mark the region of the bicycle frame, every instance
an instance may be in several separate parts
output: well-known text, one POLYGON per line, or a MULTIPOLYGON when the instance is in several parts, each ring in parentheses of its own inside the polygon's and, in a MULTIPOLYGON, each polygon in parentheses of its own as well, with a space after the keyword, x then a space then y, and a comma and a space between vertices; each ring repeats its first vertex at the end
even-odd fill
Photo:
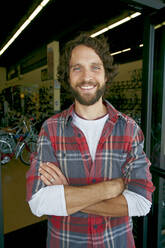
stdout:
MULTIPOLYGON (((32 125, 29 125, 29 129, 24 119, 23 122, 23 128, 21 125, 15 134, 11 132, 2 132, 1 134, 0 143, 6 145, 5 149, 6 147, 7 152, 3 151, 1 151, 2 163, 4 158, 4 164, 7 163, 15 156, 16 160, 20 155, 24 146, 26 147, 26 150, 30 152, 30 150, 27 144, 30 141, 36 142, 38 135, 35 134, 33 130, 32 125), (20 134, 20 133, 25 126, 25 130, 23 134, 20 134), (6 156, 6 160, 5 162, 5 158, 6 156)), ((15 129, 14 127, 13 131, 15 129)))
POLYGON ((15 147, 13 151, 13 152, 15 155, 16 159, 19 157, 22 146, 23 148, 25 138, 22 134, 19 138, 18 142, 15 147))

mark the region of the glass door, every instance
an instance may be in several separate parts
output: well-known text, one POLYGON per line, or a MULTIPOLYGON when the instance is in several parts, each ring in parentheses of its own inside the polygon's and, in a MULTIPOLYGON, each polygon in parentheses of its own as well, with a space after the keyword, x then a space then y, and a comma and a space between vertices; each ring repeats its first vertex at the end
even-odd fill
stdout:
MULTIPOLYGON (((155 35, 154 58, 154 63, 153 86, 152 109, 151 137, 151 158, 152 166, 151 170, 153 175, 153 180, 156 186, 156 190, 154 194, 153 203, 152 215, 153 221, 150 225, 149 235, 153 234, 150 239, 150 243, 155 244, 154 247, 165 248, 165 27, 162 21, 161 23, 155 24, 154 29, 155 27, 155 35)), ((164 21, 165 23, 165 16, 164 21)))
POLYGON ((142 128, 146 139, 145 146, 146 155, 150 158, 152 164, 151 169, 154 184, 156 189, 153 195, 153 202, 152 209, 148 216, 143 218, 143 227, 141 230, 141 235, 138 235, 138 241, 136 246, 146 248, 150 247, 159 248, 165 248, 165 24, 165 9, 163 9, 154 14, 152 14, 146 18, 144 34, 144 44, 143 67, 143 78, 142 101, 142 128))

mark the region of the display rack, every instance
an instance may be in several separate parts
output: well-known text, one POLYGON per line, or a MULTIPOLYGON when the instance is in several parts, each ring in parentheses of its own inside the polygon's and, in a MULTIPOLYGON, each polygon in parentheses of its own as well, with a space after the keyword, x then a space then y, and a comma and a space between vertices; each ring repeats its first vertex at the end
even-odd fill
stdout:
POLYGON ((142 86, 141 81, 135 81, 129 80, 131 81, 126 80, 128 81, 115 81, 110 84, 106 93, 106 99, 108 99, 111 104, 118 110, 123 113, 130 116, 139 124, 141 123, 141 95, 142 93, 141 88, 142 86))

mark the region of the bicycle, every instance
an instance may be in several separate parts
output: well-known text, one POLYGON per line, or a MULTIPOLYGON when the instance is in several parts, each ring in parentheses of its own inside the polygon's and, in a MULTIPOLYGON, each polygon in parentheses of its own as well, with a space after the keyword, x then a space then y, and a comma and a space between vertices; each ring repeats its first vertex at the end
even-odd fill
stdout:
POLYGON ((32 124, 32 119, 29 120, 29 125, 27 124, 27 120, 26 122, 24 118, 21 124, 11 129, 6 129, 0 130, 0 143, 1 163, 2 165, 6 164, 15 156, 16 160, 19 157, 22 162, 27 165, 30 165, 30 159, 31 153, 35 152, 36 151, 37 143, 38 136, 34 130, 34 124, 32 124))

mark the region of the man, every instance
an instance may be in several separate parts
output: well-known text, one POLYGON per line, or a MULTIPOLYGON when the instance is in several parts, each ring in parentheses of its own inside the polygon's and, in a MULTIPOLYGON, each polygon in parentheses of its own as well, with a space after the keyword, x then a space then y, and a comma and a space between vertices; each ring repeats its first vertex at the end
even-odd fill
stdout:
POLYGON ((92 38, 87 35, 80 35, 78 38, 68 43, 61 56, 58 72, 60 82, 67 82, 76 101, 66 110, 46 120, 41 129, 38 142, 38 150, 36 155, 32 160, 31 167, 27 174, 27 200, 33 213, 38 216, 48 215, 48 228, 47 247, 54 248, 76 248, 80 247, 85 248, 97 247, 130 248, 135 247, 132 231, 131 216, 144 216, 150 211, 152 194, 154 190, 149 169, 150 163, 143 151, 143 134, 138 125, 129 117, 119 112, 109 103, 103 97, 107 83, 111 82, 115 74, 115 70, 107 41, 103 38, 92 38))

